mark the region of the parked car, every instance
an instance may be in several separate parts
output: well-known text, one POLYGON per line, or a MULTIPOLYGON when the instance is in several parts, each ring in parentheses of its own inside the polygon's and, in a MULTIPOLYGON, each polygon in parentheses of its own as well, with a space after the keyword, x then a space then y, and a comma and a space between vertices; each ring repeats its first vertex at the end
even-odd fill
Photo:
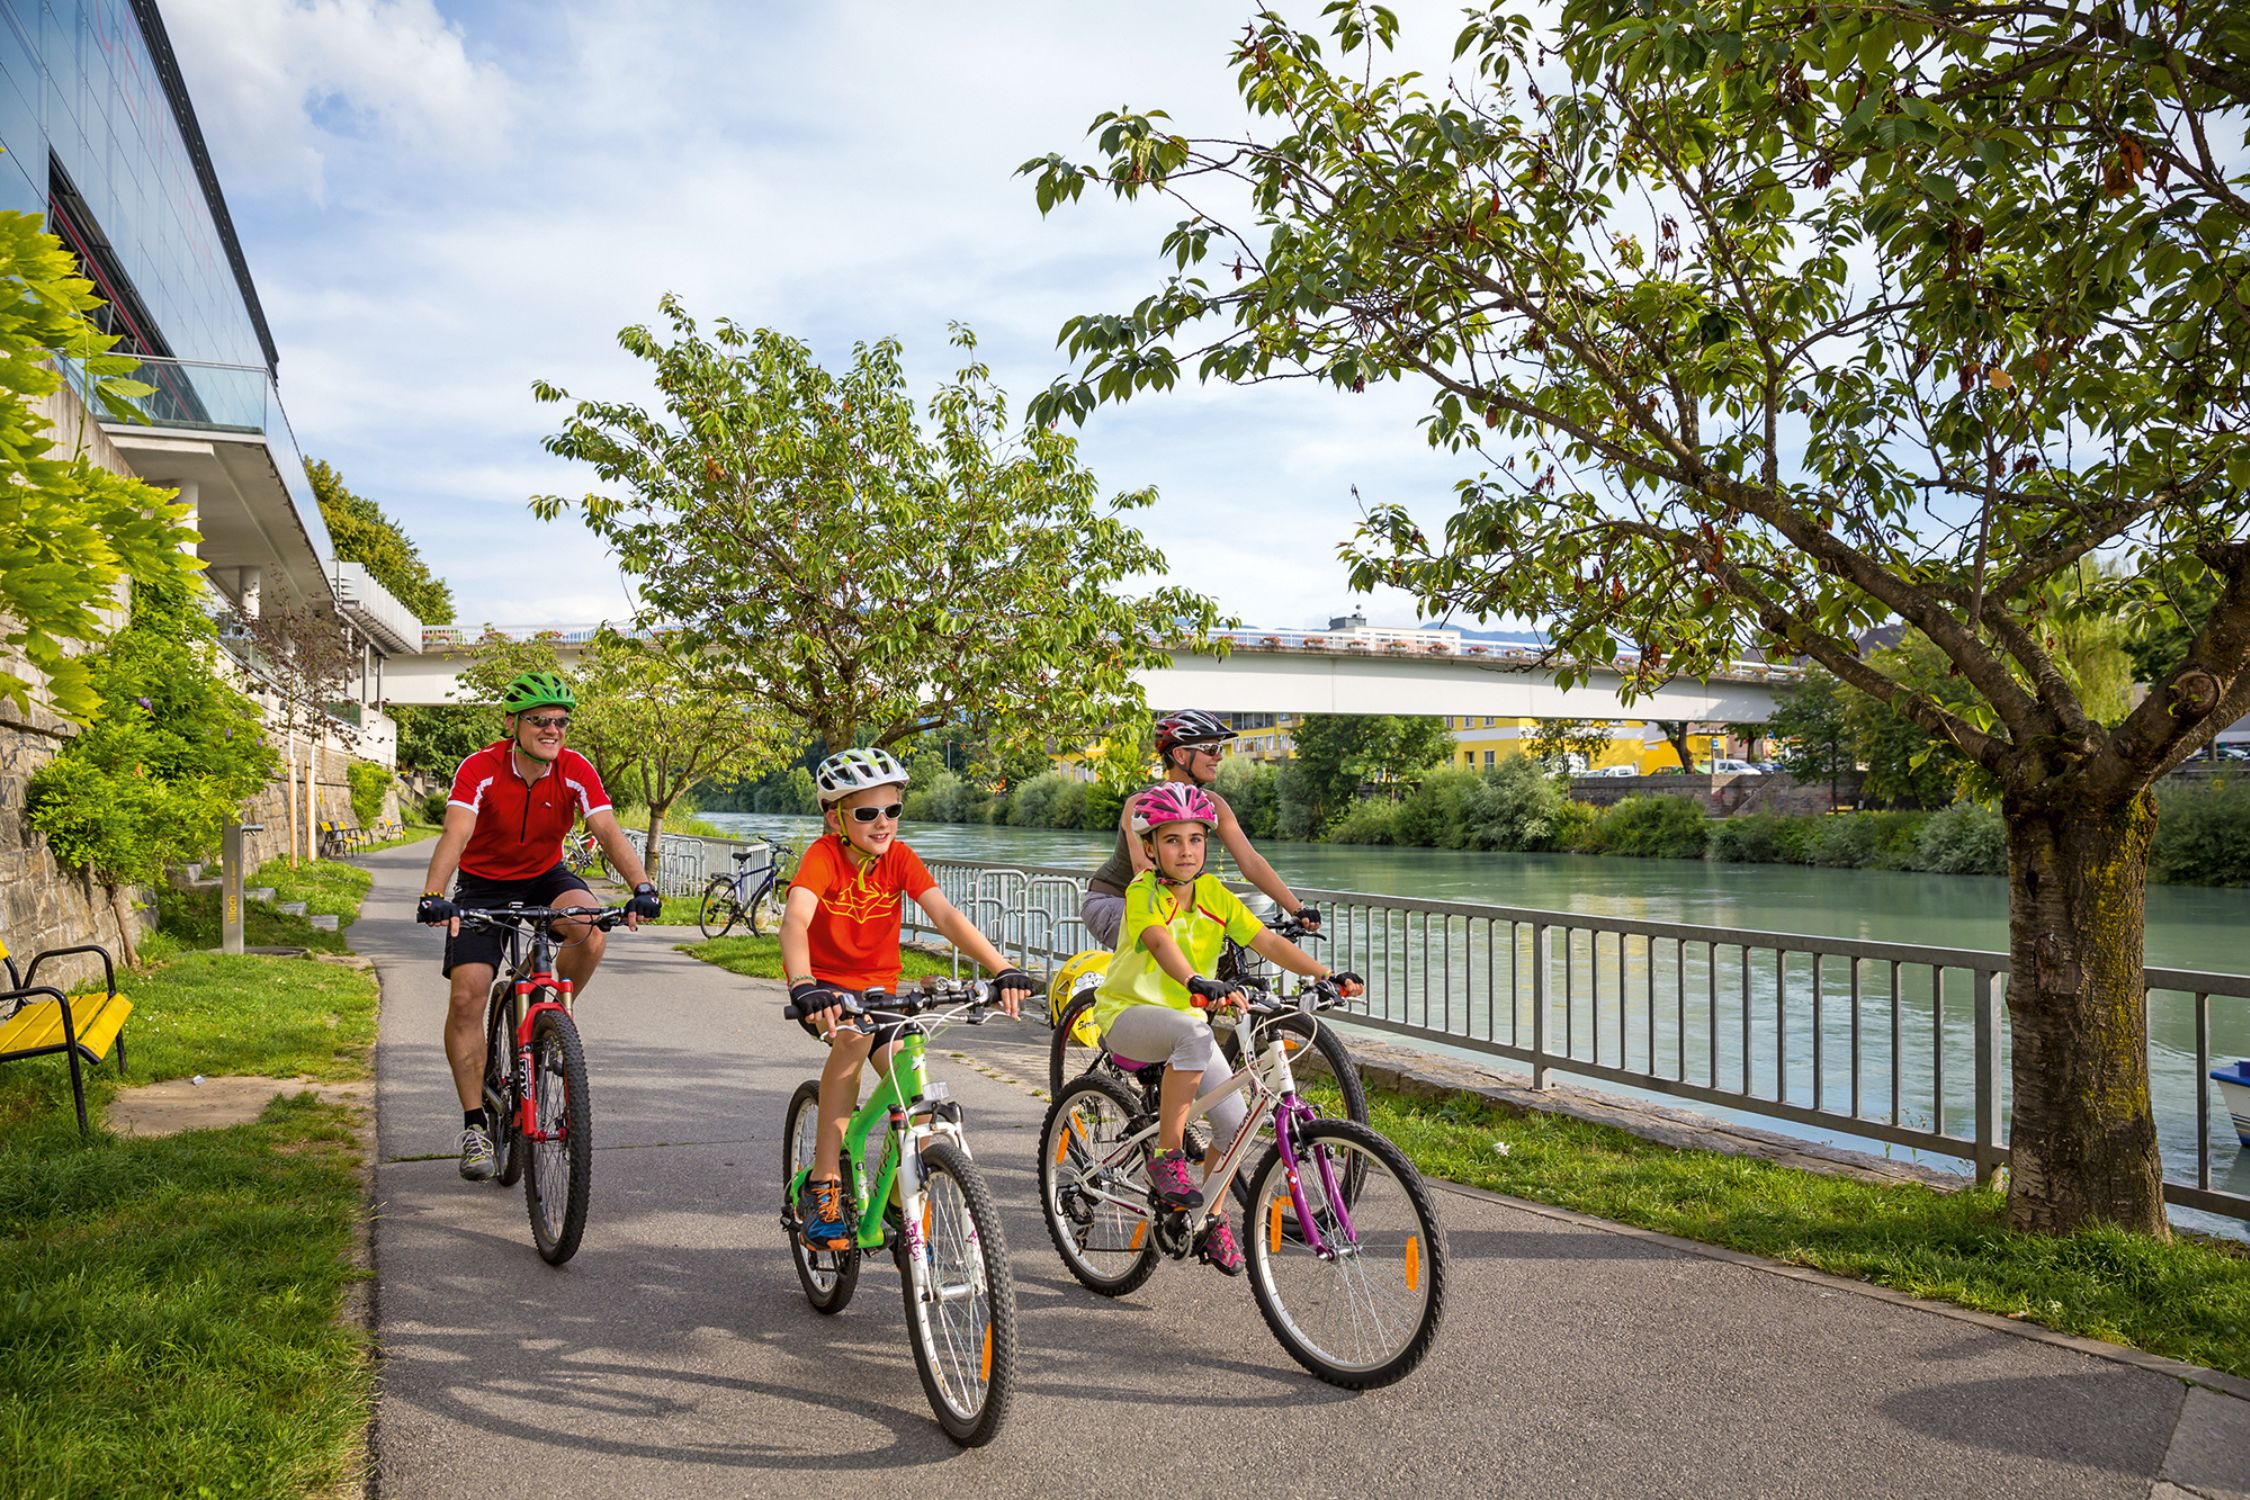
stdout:
POLYGON ((1579 774, 1590 777, 1612 778, 1617 777, 1633 777, 1641 774, 1636 766, 1622 764, 1596 768, 1579 774))
POLYGON ((1761 767, 1745 760, 1730 758, 1718 758, 1712 764, 1712 774, 1763 774, 1761 767))

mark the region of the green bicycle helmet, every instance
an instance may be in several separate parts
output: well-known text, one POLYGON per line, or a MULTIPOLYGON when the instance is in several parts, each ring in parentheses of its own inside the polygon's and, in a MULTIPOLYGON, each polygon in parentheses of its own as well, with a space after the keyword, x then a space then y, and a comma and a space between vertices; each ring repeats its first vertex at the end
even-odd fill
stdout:
POLYGON ((502 693, 501 706, 505 712, 513 714, 544 706, 553 706, 569 709, 575 708, 576 699, 573 691, 562 677, 552 672, 529 671, 519 674, 508 683, 502 693))

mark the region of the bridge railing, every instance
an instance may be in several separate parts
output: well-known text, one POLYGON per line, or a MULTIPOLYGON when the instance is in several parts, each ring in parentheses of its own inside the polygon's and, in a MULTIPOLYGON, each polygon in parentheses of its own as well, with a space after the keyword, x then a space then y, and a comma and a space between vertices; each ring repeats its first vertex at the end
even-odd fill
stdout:
MULTIPOLYGON (((2007 1161, 2009 1042, 2005 996, 2010 963, 2006 953, 1589 916, 1553 911, 1298 888, 1324 911, 1322 961, 1366 976, 1369 997, 1351 1024, 1524 1064, 1538 1087, 1561 1073, 1964 1160, 1985 1180, 2007 1161)), ((2214 1186, 2214 1164, 2232 1134, 2225 1111, 2211 1112, 2211 1019, 2216 1004, 2250 1020, 2250 976, 2148 968, 2149 1011, 2182 1036, 2151 1042, 2151 1071, 2170 1202, 2223 1215, 2250 1219, 2250 1193, 2214 1186)), ((947 897, 1026 970, 1051 971, 1088 942, 1079 914, 1083 871, 936 861, 928 866, 947 897)), ((909 935, 937 937, 909 903, 909 935)))

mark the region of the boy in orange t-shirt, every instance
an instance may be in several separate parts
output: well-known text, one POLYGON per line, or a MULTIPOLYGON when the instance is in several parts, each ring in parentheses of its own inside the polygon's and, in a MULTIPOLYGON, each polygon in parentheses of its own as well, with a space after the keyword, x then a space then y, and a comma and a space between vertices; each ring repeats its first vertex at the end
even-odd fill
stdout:
POLYGON ((828 831, 805 852, 786 898, 780 940, 784 972, 803 1028, 829 1042, 830 1054, 823 1070, 815 1155, 798 1209, 805 1245, 818 1251, 843 1248, 852 1234, 843 1214, 840 1169, 844 1129, 857 1102, 862 1068, 872 1054, 878 1071, 886 1065, 896 1028, 883 1027, 873 1036, 841 1026, 844 997, 874 989, 896 991, 901 971, 902 898, 912 898, 941 934, 994 977, 995 996, 1012 1018, 1035 987, 1031 977, 1008 963, 983 934, 948 902, 917 855, 896 836, 908 771, 882 749, 853 749, 828 757, 815 774, 828 831))

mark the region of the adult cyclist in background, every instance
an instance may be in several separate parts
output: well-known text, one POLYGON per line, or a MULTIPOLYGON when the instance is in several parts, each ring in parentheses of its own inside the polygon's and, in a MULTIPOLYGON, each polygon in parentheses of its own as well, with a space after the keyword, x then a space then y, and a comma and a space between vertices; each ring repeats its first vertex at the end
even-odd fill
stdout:
MULTIPOLYGON (((563 743, 576 697, 565 680, 553 673, 526 672, 511 680, 501 695, 506 737, 466 758, 455 774, 443 824, 417 908, 417 921, 448 930, 443 971, 452 981, 443 1041, 463 1111, 460 1174, 471 1181, 489 1180, 497 1170, 489 1124, 482 1106, 485 1002, 506 946, 503 933, 489 929, 461 930, 460 910, 509 904, 595 910, 601 905, 563 859, 563 840, 582 817, 613 868, 632 888, 627 925, 658 918, 661 901, 633 847, 624 836, 593 765, 563 743), (445 889, 459 872, 450 897, 445 889)), ((587 923, 561 922, 557 970, 581 997, 604 952, 605 934, 587 923)))
MULTIPOLYGON (((1221 764, 1220 747, 1235 737, 1233 729, 1213 715, 1196 709, 1167 715, 1155 725, 1155 745, 1163 770, 1162 783, 1182 783, 1205 789, 1217 809, 1217 837, 1247 882, 1274 900, 1285 914, 1301 919, 1309 930, 1318 931, 1320 916, 1317 908, 1302 903, 1255 848, 1225 799, 1209 789, 1221 764)), ((1151 867, 1144 844, 1135 827, 1135 794, 1126 798, 1120 814, 1117 843, 1109 859, 1089 878, 1082 908, 1082 920, 1093 941, 1115 949, 1123 923, 1126 890, 1137 875, 1151 867)))

